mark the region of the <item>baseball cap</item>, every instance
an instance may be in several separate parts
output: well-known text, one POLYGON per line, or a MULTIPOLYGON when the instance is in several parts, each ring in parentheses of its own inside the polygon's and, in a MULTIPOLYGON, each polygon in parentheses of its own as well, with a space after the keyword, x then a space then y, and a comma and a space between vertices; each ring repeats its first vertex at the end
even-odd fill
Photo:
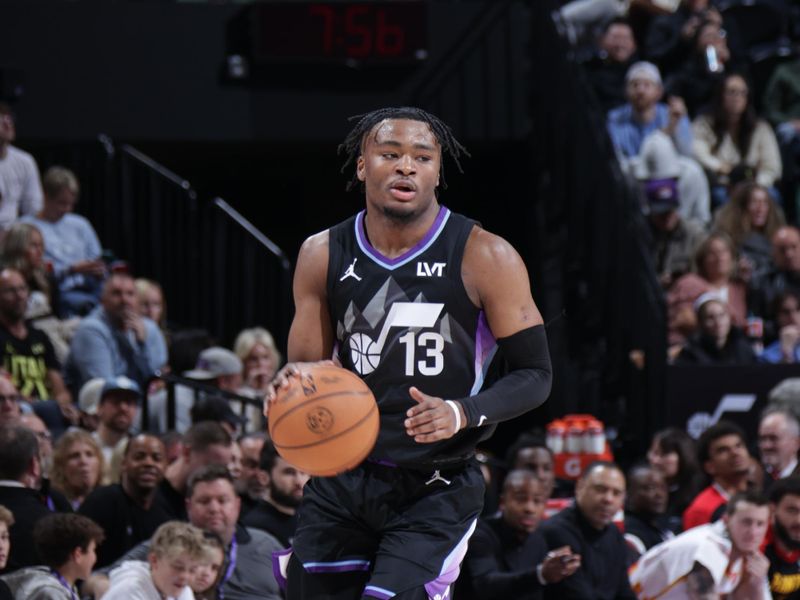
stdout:
POLYGON ((140 387, 136 382, 125 376, 119 376, 107 379, 103 378, 94 378, 85 383, 79 392, 78 399, 79 408, 84 412, 88 414, 96 414, 97 408, 107 394, 114 391, 124 391, 131 395, 137 400, 141 399, 142 393, 140 387))
POLYGON ((229 423, 235 427, 247 423, 247 419, 235 413, 227 400, 218 396, 209 396, 198 399, 191 409, 190 413, 192 422, 197 423, 203 421, 212 421, 229 423))
POLYGON ((649 208, 650 214, 661 214, 679 209, 679 200, 676 180, 671 178, 666 179, 661 179, 649 180, 644 184, 645 192, 649 208))
POLYGON ((203 380, 210 379, 225 375, 233 375, 242 372, 243 368, 242 360, 231 351, 222 347, 215 346, 206 349, 201 352, 196 363, 195 369, 184 372, 184 377, 203 380))

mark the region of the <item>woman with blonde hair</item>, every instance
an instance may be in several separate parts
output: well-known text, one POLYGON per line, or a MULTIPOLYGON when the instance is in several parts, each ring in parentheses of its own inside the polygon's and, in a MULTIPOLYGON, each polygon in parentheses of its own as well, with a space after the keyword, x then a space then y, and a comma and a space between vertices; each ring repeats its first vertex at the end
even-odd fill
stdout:
POLYGON ((771 263, 771 237, 785 222, 783 211, 772 198, 767 189, 758 183, 749 182, 741 184, 734 189, 731 200, 718 211, 715 218, 714 229, 725 233, 731 238, 740 257, 740 269, 748 273, 750 279, 757 279, 769 270, 771 263))
POLYGON ((55 446, 53 453, 51 472, 51 480, 52 486, 63 494, 70 502, 74 509, 78 508, 88 494, 100 485, 104 464, 102 452, 97 442, 88 432, 78 429, 71 429, 61 436, 55 446))
MULTIPOLYGON (((241 360, 243 364, 243 379, 244 383, 240 394, 260 399, 268 389, 271 381, 281 364, 282 357, 276 346, 272 334, 261 326, 242 330, 238 335, 234 344, 234 352, 241 360)), ((259 424, 262 416, 261 411, 254 407, 248 407, 246 415, 250 424, 259 424)), ((257 427, 250 430, 261 430, 257 427)))
POLYGON ((149 279, 141 278, 137 278, 134 282, 139 304, 139 311, 141 315, 149 318, 155 322, 163 332, 166 331, 167 317, 167 309, 162 287, 158 282, 149 279))

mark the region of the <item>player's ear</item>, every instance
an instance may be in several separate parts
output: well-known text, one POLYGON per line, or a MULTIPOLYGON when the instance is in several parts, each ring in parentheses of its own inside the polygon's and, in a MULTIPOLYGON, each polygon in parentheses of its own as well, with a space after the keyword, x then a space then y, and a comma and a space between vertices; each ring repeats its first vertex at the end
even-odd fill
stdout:
POLYGON ((365 162, 362 154, 357 159, 356 167, 356 171, 357 177, 359 181, 365 181, 365 162))

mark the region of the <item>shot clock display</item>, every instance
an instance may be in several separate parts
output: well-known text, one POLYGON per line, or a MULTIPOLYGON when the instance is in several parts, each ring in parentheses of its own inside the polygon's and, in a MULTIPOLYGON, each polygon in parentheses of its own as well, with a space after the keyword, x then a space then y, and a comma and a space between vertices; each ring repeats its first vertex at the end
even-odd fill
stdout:
POLYGON ((357 3, 276 2, 253 5, 253 56, 258 63, 283 63, 406 64, 418 62, 427 58, 427 7, 425 1, 408 1, 364 2, 357 3))

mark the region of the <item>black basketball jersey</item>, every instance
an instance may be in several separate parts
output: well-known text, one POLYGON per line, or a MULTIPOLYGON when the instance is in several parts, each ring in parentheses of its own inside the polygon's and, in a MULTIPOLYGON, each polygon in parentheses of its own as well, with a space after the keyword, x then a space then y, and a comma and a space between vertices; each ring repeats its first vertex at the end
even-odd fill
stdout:
POLYGON ((474 395, 482 388, 487 369, 496 351, 496 343, 487 325, 483 312, 471 302, 463 285, 461 267, 465 245, 475 222, 441 207, 432 227, 415 246, 401 256, 391 259, 384 256, 369 243, 364 226, 365 211, 331 228, 327 288, 329 307, 337 342, 335 351, 343 366, 361 376, 375 394, 381 416, 381 429, 371 458, 408 466, 425 466, 461 460, 471 455, 477 442, 491 432, 490 428, 466 429, 450 439, 430 444, 419 444, 405 432, 406 411, 415 403, 408 391, 412 385, 429 395, 452 399, 474 395))

